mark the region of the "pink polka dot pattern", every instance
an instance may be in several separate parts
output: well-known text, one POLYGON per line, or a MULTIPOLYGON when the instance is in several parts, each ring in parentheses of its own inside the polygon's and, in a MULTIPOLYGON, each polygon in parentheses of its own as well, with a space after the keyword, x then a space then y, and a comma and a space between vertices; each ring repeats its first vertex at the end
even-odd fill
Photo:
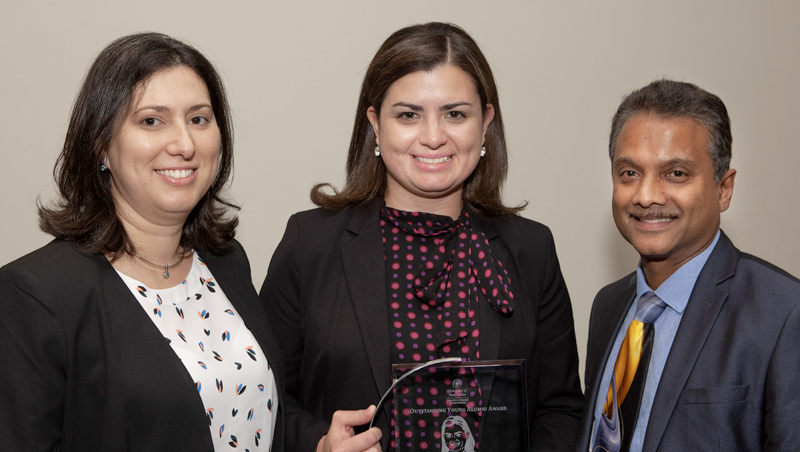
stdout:
MULTIPOLYGON (((425 362, 442 357, 458 356, 468 361, 479 360, 480 327, 478 302, 488 302, 499 315, 512 316, 514 309, 509 277, 501 262, 494 259, 485 233, 471 229, 468 211, 464 211, 456 221, 446 216, 415 212, 407 212, 383 206, 381 212, 381 228, 385 255, 387 292, 393 345, 391 355, 393 363, 425 362)), ((416 438, 408 437, 412 430, 409 425, 395 426, 392 419, 392 449, 402 440, 408 450, 439 449, 441 444, 437 429, 432 438, 416 438), (397 429, 402 432, 398 440, 397 429)), ((469 396, 482 405, 480 390, 474 379, 468 385, 469 396)), ((468 421, 477 434, 480 412, 470 414, 468 421)), ((438 429, 441 421, 435 420, 433 428, 438 429)))
POLYGON ((478 360, 480 332, 477 303, 481 300, 490 303, 496 312, 505 316, 513 315, 513 297, 507 272, 501 262, 494 259, 486 235, 471 228, 468 212, 464 211, 456 221, 444 216, 424 213, 399 211, 384 206, 381 211, 381 224, 386 264, 390 319, 393 336, 392 363, 423 362, 446 356, 459 356, 469 360, 478 360))

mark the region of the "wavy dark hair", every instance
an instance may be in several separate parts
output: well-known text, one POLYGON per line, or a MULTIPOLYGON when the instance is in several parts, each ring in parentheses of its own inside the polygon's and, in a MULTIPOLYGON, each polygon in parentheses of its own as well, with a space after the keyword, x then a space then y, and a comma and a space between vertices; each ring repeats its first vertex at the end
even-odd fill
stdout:
POLYGON ((333 189, 333 194, 326 193, 326 188, 333 188, 329 183, 316 184, 311 191, 311 199, 316 205, 335 211, 369 202, 373 198, 385 195, 387 173, 383 161, 373 155, 376 137, 367 115, 368 108, 373 106, 379 116, 382 102, 389 87, 397 80, 410 73, 418 71, 431 71, 443 65, 454 65, 473 78, 481 101, 482 113, 485 113, 486 105, 493 104, 494 117, 487 129, 484 144, 487 152, 471 175, 465 181, 462 196, 464 203, 482 216, 493 217, 516 213, 524 208, 525 204, 518 207, 507 207, 502 202, 502 186, 507 176, 508 162, 504 128, 497 90, 490 67, 475 41, 461 28, 453 24, 433 22, 406 27, 395 32, 380 47, 369 66, 362 84, 347 160, 345 187, 340 191, 333 189))
POLYGON ((713 162, 715 170, 715 181, 720 182, 729 169, 732 153, 732 137, 730 119, 724 103, 719 97, 698 87, 694 84, 666 79, 661 79, 652 82, 646 86, 630 93, 623 100, 613 118, 609 142, 609 155, 613 165, 617 139, 625 122, 633 116, 651 113, 663 118, 684 117, 697 121, 704 126, 708 135, 708 152, 713 162))
POLYGON ((156 33, 139 33, 117 39, 100 52, 87 73, 73 107, 64 145, 55 165, 54 176, 59 192, 59 199, 50 208, 37 201, 40 229, 60 239, 76 242, 81 252, 110 254, 116 258, 122 253, 132 254, 136 250, 117 215, 111 192, 110 171, 100 172, 101 159, 130 110, 141 87, 156 73, 165 69, 185 66, 192 69, 206 84, 221 137, 220 161, 217 175, 210 188, 190 213, 184 224, 180 244, 185 249, 193 248, 213 252, 223 249, 232 241, 239 220, 228 212, 239 207, 222 198, 221 193, 231 177, 233 161, 233 130, 227 97, 221 79, 211 63, 195 48, 164 34, 156 33))

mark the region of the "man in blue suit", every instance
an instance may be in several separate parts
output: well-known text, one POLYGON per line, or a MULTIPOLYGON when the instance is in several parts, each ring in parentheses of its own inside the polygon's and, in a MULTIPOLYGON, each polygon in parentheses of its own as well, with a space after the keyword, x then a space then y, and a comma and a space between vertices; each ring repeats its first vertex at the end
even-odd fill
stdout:
POLYGON ((685 451, 800 450, 800 281, 777 267, 738 250, 720 229, 720 214, 730 206, 736 171, 729 168, 731 149, 730 121, 724 103, 716 96, 688 83, 660 79, 626 96, 613 119, 609 145, 613 182, 613 216, 620 233, 640 253, 641 261, 635 272, 603 288, 596 296, 591 313, 585 378, 587 403, 577 450, 685 451), (628 389, 611 391, 611 384, 623 378, 614 369, 629 324, 649 292, 655 292, 661 310, 652 326, 652 347, 648 364, 642 364, 641 390, 627 392, 627 397, 640 400, 627 417, 616 407, 628 389))

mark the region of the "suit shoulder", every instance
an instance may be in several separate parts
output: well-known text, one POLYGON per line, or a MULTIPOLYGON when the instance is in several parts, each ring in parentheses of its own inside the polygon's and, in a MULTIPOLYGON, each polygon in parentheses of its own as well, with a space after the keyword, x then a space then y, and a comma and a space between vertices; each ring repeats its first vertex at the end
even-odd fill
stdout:
POLYGON ((349 218, 354 210, 357 208, 350 207, 337 211, 330 210, 322 207, 318 207, 297 212, 292 216, 305 220, 312 220, 324 218, 326 219, 339 218, 349 218))
POLYGON ((87 255, 80 252, 74 243, 60 240, 54 240, 48 244, 4 266, 0 271, 0 301, 13 303, 18 302, 7 297, 12 293, 23 294, 37 300, 55 312, 66 306, 75 300, 84 300, 89 291, 102 286, 103 266, 111 266, 102 255, 87 255))
POLYGON ((73 276, 77 278, 85 274, 91 267, 96 267, 96 263, 100 257, 85 254, 79 251, 75 243, 56 239, 44 246, 4 266, 0 271, 4 273, 19 271, 24 271, 42 277, 54 274, 60 274, 66 276, 73 276))
POLYGON ((547 250, 554 252, 554 241, 552 233, 550 229, 542 223, 516 215, 508 215, 498 218, 485 219, 478 220, 488 226, 489 230, 493 229, 507 246, 511 249, 526 249, 538 251, 547 250))
POLYGON ((750 286, 759 286, 770 291, 779 291, 789 294, 794 295, 796 299, 800 299, 800 279, 773 264, 762 259, 747 253, 741 253, 737 269, 737 275, 742 274, 750 286))
POLYGON ((496 218, 484 219, 483 220, 491 224, 499 230, 516 231, 535 234, 550 234, 550 229, 545 225, 537 221, 526 218, 516 214, 512 214, 496 218))
POLYGON ((605 286, 599 290, 596 296, 596 301, 599 300, 614 296, 633 287, 635 288, 636 282, 636 273, 633 272, 605 286))
POLYGON ((200 250, 197 250, 199 257, 205 262, 219 265, 219 263, 223 263, 226 265, 240 265, 245 266, 248 274, 250 270, 249 261, 246 253, 241 243, 234 239, 227 247, 213 253, 200 250))
POLYGON ((310 228, 327 228, 343 224, 346 225, 353 213, 353 208, 347 208, 340 211, 333 211, 319 207, 312 209, 298 212, 292 215, 289 222, 296 222, 301 229, 306 230, 310 228))
MULTIPOLYGON (((299 259, 305 262, 314 262, 320 255, 337 252, 340 242, 350 235, 347 231, 356 210, 353 207, 334 212, 323 208, 317 208, 296 213, 289 218, 283 237, 271 259, 270 270, 276 262, 283 263, 299 259)), ((373 220, 376 224, 380 217, 375 213, 373 220)), ((361 211, 362 216, 366 215, 361 211)))

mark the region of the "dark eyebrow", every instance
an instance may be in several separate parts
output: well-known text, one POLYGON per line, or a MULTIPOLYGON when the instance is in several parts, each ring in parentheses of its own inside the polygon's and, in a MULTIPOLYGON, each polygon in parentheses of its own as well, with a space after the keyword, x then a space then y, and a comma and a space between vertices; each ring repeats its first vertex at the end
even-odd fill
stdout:
POLYGON ((408 108, 412 110, 412 111, 419 112, 424 111, 423 107, 419 106, 420 105, 411 104, 403 102, 399 102, 394 104, 391 106, 395 107, 399 106, 408 108))
POLYGON ((444 105, 440 107, 440 111, 446 111, 454 109, 461 106, 472 106, 472 104, 467 102, 456 102, 456 103, 444 105))
MULTIPOLYGON (((680 165, 692 167, 696 166, 696 164, 693 160, 678 158, 674 158, 662 163, 661 166, 673 166, 680 165)), ((625 165, 637 166, 637 164, 631 159, 624 157, 615 160, 613 164, 614 167, 625 165)))
POLYGON ((630 165, 635 166, 634 162, 631 159, 622 157, 624 158, 619 158, 614 160, 613 165, 615 167, 623 165, 630 165))
POLYGON ((211 109, 213 113, 213 107, 209 104, 198 104, 193 106, 188 109, 188 112, 192 113, 202 109, 205 108, 211 109))
POLYGON ((134 115, 142 111, 147 110, 153 110, 157 112, 165 112, 170 110, 166 107, 164 106, 160 106, 154 105, 156 106, 143 106, 133 112, 134 115))
POLYGON ((693 167, 697 165, 695 161, 687 159, 675 158, 668 160, 666 167, 667 166, 672 166, 681 165, 686 166, 693 167))
MULTIPOLYGON (((399 106, 408 108, 413 111, 418 112, 424 111, 424 108, 421 106, 404 102, 397 102, 391 106, 395 107, 399 106)), ((444 105, 439 108, 440 111, 448 111, 456 108, 462 106, 472 106, 472 104, 468 102, 455 102, 457 103, 448 104, 444 105)))
MULTIPOLYGON (((134 115, 144 110, 153 110, 157 112, 165 112, 169 111, 169 107, 158 105, 154 105, 150 106, 144 106, 140 108, 133 112, 134 115)), ((204 104, 198 104, 191 107, 186 112, 192 113, 205 108, 214 109, 211 105, 203 103, 204 104)))

